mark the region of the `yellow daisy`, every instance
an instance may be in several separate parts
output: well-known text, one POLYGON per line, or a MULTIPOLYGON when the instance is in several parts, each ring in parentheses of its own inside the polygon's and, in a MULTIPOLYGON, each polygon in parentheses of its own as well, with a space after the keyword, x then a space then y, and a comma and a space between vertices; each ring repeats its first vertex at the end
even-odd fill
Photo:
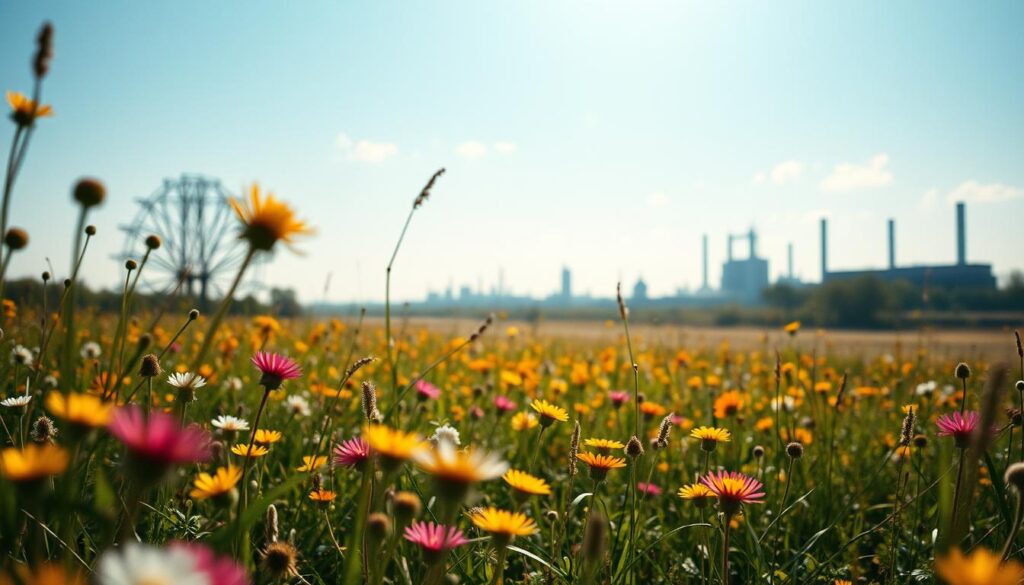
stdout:
POLYGON ((52 391, 47 394, 45 401, 46 408, 55 416, 64 420, 73 425, 90 428, 98 428, 107 426, 112 415, 113 403, 103 401, 97 396, 88 394, 70 393, 66 395, 58 391, 52 391))
POLYGON ((268 448, 262 445, 254 444, 250 450, 247 444, 236 444, 231 449, 232 453, 239 456, 257 458, 265 456, 269 452, 268 448))
POLYGON ((719 442, 725 443, 731 441, 731 434, 727 429, 703 426, 691 430, 690 437, 701 441, 701 449, 708 452, 714 451, 719 442))
POLYGON ((626 466, 625 460, 621 458, 604 455, 597 455, 587 452, 582 452, 577 455, 578 459, 584 462, 589 466, 591 478, 597 481, 603 480, 606 476, 608 471, 612 469, 622 468, 626 466))
POLYGON ((502 477, 506 483, 514 489, 518 493, 526 495, 551 495, 551 489, 547 482, 526 472, 517 470, 509 470, 502 477))
POLYGON ((507 544, 516 536, 527 536, 537 532, 537 527, 533 520, 521 513, 498 509, 492 506, 475 511, 470 516, 472 523, 483 531, 490 533, 493 539, 500 544, 507 544))
POLYGON ((424 449, 426 445, 419 435, 398 430, 379 424, 370 424, 365 427, 362 434, 363 438, 369 445, 372 452, 380 457, 382 466, 388 470, 392 470, 424 449))
POLYGON ((568 414, 565 409, 541 399, 536 399, 530 405, 533 410, 540 414, 540 425, 546 427, 557 421, 564 422, 568 420, 568 414))
POLYGON ((308 472, 321 467, 327 463, 327 456, 320 455, 322 456, 303 456, 303 465, 297 468, 297 471, 302 472, 308 472))
POLYGON ((302 221, 297 219, 293 210, 289 205, 279 200, 271 193, 261 194, 258 184, 253 184, 249 191, 249 196, 247 200, 230 199, 229 201, 236 214, 244 225, 241 236, 256 250, 271 250, 278 240, 283 241, 288 245, 292 244, 295 236, 311 234, 313 230, 302 221))
POLYGON ((232 492, 242 476, 242 471, 239 467, 231 465, 217 469, 213 475, 202 471, 193 482, 195 487, 190 493, 191 498, 199 500, 221 497, 232 492))
POLYGON ((0 450, 0 475, 15 483, 23 483, 36 481, 63 473, 68 467, 70 460, 70 454, 62 448, 54 445, 46 444, 41 446, 30 442, 21 449, 13 447, 0 450))

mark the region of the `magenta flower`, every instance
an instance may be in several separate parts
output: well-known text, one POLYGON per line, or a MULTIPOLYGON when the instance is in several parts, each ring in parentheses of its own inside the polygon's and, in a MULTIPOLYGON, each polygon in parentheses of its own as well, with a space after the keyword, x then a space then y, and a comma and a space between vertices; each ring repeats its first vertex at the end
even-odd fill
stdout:
POLYGON ((662 489, 658 486, 652 483, 638 482, 637 487, 638 491, 646 495, 651 496, 660 496, 662 493, 662 489))
POLYGON ((219 585, 249 585, 250 581, 244 569, 229 556, 218 556, 207 546, 195 543, 179 542, 170 543, 170 548, 184 551, 193 557, 196 569, 209 577, 209 582, 219 585))
POLYGON ((176 464, 204 462, 211 457, 210 445, 211 439, 208 433, 196 424, 182 428, 173 416, 160 412, 153 411, 147 415, 139 407, 130 406, 117 409, 109 425, 109 431, 126 446, 133 459, 146 465, 156 467, 161 471, 176 464))
POLYGON ((717 496, 721 510, 730 517, 737 512, 742 504, 763 503, 765 495, 762 483, 756 479, 739 472, 730 472, 722 470, 717 472, 711 472, 700 479, 701 483, 717 496))
POLYGON ((447 551, 462 545, 468 542, 461 530, 454 526, 447 526, 431 522, 414 521, 411 525, 404 529, 404 538, 420 546, 428 561, 437 559, 447 551))
POLYGON ((297 378, 302 375, 301 369, 294 360, 283 355, 259 351, 251 359, 252 363, 262 372, 260 383, 267 391, 277 390, 285 380, 297 378))
POLYGON ((630 400, 630 394, 625 391, 610 391, 608 395, 613 404, 613 406, 617 409, 630 400))
POLYGON ((438 398, 441 393, 441 389, 426 381, 421 379, 416 381, 414 387, 420 400, 433 400, 438 398))
POLYGON ((939 436, 953 436, 955 444, 958 448, 966 448, 970 442, 970 437, 978 423, 978 413, 973 411, 968 411, 962 415, 960 412, 955 412, 941 416, 936 421, 939 431, 939 436))
POLYGON ((498 412, 499 416, 516 409, 517 408, 517 404, 504 395, 496 395, 494 399, 494 404, 498 412))
POLYGON ((335 446, 333 464, 337 467, 345 466, 361 469, 363 465, 370 455, 370 449, 368 443, 359 437, 357 437, 344 441, 335 446))

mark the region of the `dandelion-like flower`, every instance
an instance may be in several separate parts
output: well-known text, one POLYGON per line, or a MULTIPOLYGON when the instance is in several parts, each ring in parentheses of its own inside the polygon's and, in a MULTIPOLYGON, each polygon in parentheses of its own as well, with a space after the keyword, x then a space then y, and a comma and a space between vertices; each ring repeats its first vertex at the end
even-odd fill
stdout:
POLYGON ((72 393, 64 394, 58 391, 52 391, 47 394, 45 401, 46 408, 55 416, 75 426, 89 428, 95 428, 107 426, 111 418, 113 410, 113 403, 104 402, 100 397, 89 394, 72 393))
POLYGON ((271 193, 261 194, 258 184, 252 184, 247 200, 229 199, 229 203, 244 226, 240 237, 248 241, 253 250, 269 251, 280 240, 290 247, 296 237, 310 234, 314 231, 302 221, 296 218, 295 212, 289 205, 279 200, 271 193))
POLYGON ((935 570, 937 575, 950 585, 1018 585, 1024 578, 1024 565, 1017 561, 1011 559, 1004 563, 999 555, 982 547, 976 547, 968 555, 964 555, 959 549, 955 548, 946 555, 937 557, 935 561, 935 570))
POLYGON ((267 447, 257 444, 250 445, 246 444, 236 444, 231 448, 231 452, 236 455, 249 458, 257 458, 262 457, 268 454, 269 450, 267 447))
POLYGON ((279 431, 266 429, 257 429, 254 435, 254 443, 264 445, 270 445, 278 442, 283 438, 283 434, 279 431))
POLYGON ((707 452, 714 451, 718 443, 730 442, 731 438, 731 433, 726 429, 703 426, 692 430, 690 436, 701 441, 701 449, 707 452))
POLYGON ((302 370, 294 360, 283 355, 260 351, 251 358, 251 362, 262 372, 260 383, 268 392, 279 389, 284 381, 302 376, 302 370))
POLYGON ((599 438, 589 438, 584 441, 584 445, 593 449, 602 454, 609 454, 613 451, 623 450, 625 446, 621 441, 599 438))
POLYGON ((738 472, 717 471, 706 474, 700 481, 718 498, 720 508, 727 516, 731 516, 738 512, 741 504, 763 503, 764 495, 762 482, 738 472))
POLYGON ((949 436, 953 437, 955 445, 959 448, 966 448, 969 444, 971 436, 978 422, 979 418, 978 413, 974 411, 968 411, 964 413, 955 412, 941 416, 936 420, 940 436, 949 436))
POLYGON ((539 422, 535 416, 531 413, 523 412, 518 412, 511 418, 511 425, 512 429, 519 432, 532 429, 538 426, 539 422))
POLYGON ((461 530, 454 526, 448 526, 432 522, 415 521, 404 529, 404 538, 420 547, 428 564, 438 559, 447 551, 463 545, 468 542, 461 530))
POLYGON ((134 461, 159 471, 176 464, 203 462, 210 458, 210 435, 196 424, 182 428, 173 416, 160 412, 152 412, 147 415, 140 408, 132 406, 116 410, 109 426, 110 433, 123 443, 134 461))
POLYGON ((413 456, 420 468, 432 475, 439 488, 439 492, 442 496, 455 500, 460 500, 472 484, 498 478, 508 469, 508 465, 498 454, 472 448, 458 451, 454 445, 446 441, 441 441, 434 449, 417 451, 413 456))
POLYGON ((419 435, 398 430, 379 424, 371 424, 364 428, 363 435, 372 452, 379 457, 383 468, 388 471, 393 470, 420 452, 425 448, 425 443, 419 435))
POLYGON ((590 476, 595 481, 600 481, 606 478, 608 472, 612 469, 622 468, 626 466, 625 460, 621 458, 605 455, 595 454, 587 452, 582 452, 577 457, 589 466, 590 476))
POLYGON ((189 389, 194 390, 203 387, 207 385, 207 381, 204 377, 194 373, 188 372, 176 372, 169 375, 167 382, 171 386, 178 389, 189 389))
POLYGON ((480 529, 491 534, 493 540, 500 546, 506 545, 517 536, 528 536, 537 532, 537 527, 533 520, 521 513, 499 509, 492 506, 478 510, 470 515, 471 522, 480 529))
POLYGON ((536 399, 529 406, 540 415, 540 424, 545 427, 549 426, 555 422, 564 422, 568 420, 568 414, 565 409, 542 399, 536 399))
POLYGON ((303 464, 297 468, 297 471, 302 472, 308 472, 319 468, 326 464, 327 460, 327 456, 323 455, 317 456, 302 456, 303 464))
POLYGON ((326 490, 322 488, 318 488, 311 491, 308 495, 309 499, 316 503, 323 505, 331 504, 336 498, 336 492, 330 490, 326 490))
POLYGON ((731 417, 736 415, 744 405, 744 400, 742 394, 736 390, 732 390, 723 393, 714 400, 714 413, 716 418, 723 419, 731 417))
POLYGON ((684 486, 679 489, 678 494, 682 499, 687 500, 693 503, 696 508, 704 508, 710 500, 716 497, 714 493, 708 487, 701 483, 697 483, 684 486))
POLYGON ((364 466, 370 455, 370 447, 368 443, 361 438, 357 437, 346 440, 335 446, 333 464, 337 467, 353 467, 361 470, 364 466))
POLYGON ((506 472, 501 478, 519 494, 527 496, 532 495, 551 495, 551 489, 547 482, 542 479, 523 471, 513 469, 506 472))
POLYGON ((233 464, 217 469, 214 474, 200 472, 193 482, 194 488, 189 494, 193 499, 200 500, 212 498, 218 499, 233 493, 237 484, 240 480, 242 475, 242 470, 233 464))
POLYGON ((68 467, 70 460, 70 454, 62 448, 51 444, 38 445, 33 443, 28 443, 21 449, 14 447, 6 448, 0 451, 0 476, 5 478, 15 483, 29 483, 34 482, 63 473, 68 467))
POLYGON ((20 92, 9 91, 6 93, 7 101, 11 108, 11 118, 18 126, 32 126, 37 118, 49 117, 53 115, 53 111, 50 105, 42 104, 38 104, 33 100, 20 92))

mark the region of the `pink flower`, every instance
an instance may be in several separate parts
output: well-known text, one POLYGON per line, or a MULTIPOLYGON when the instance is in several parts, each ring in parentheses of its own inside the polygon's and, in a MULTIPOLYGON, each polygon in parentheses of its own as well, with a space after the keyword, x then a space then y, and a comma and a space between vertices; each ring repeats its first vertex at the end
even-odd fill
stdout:
POLYGON ((973 411, 968 411, 963 415, 959 412, 943 415, 936 420, 940 436, 953 436, 956 447, 965 448, 969 443, 970 437, 978 423, 978 413, 973 411))
POLYGON ((294 360, 283 355, 259 351, 251 359, 252 363, 262 372, 260 383, 267 391, 277 390, 285 380, 297 378, 302 375, 301 369, 294 360))
POLYGON ((441 393, 440 389, 427 381, 420 379, 422 380, 417 380, 414 386, 418 395, 421 400, 433 400, 438 398, 441 393))
POLYGON ((250 581, 244 569, 228 556, 219 557, 207 546, 195 543, 175 542, 170 544, 169 548, 181 550, 187 553, 193 557, 196 569, 209 577, 209 582, 219 585, 249 585, 250 581))
POLYGON ((148 416, 139 408, 134 405, 117 409, 109 425, 109 431, 126 446, 131 456, 141 462, 163 468, 176 464, 202 462, 210 459, 210 435, 196 424, 182 428, 173 416, 160 412, 151 412, 148 416))
POLYGON ((345 441, 335 446, 333 464, 337 467, 343 466, 361 468, 370 455, 370 449, 368 443, 359 437, 356 437, 345 441))
POLYGON ((652 483, 638 482, 637 487, 638 491, 645 494, 649 496, 658 496, 662 494, 662 489, 658 486, 652 483))
POLYGON ((457 527, 428 522, 414 521, 411 525, 405 528, 404 537, 408 540, 420 546, 428 559, 436 559, 446 551, 467 543, 468 541, 457 527))
POLYGON ((496 395, 494 399, 494 403, 499 415, 501 415, 514 410, 517 408, 517 404, 504 395, 496 395))
POLYGON ((708 473, 699 481, 718 497, 720 507, 725 514, 730 517, 736 513, 742 504, 763 503, 765 495, 762 482, 739 472, 722 471, 708 473))
POLYGON ((625 391, 609 391, 609 397, 612 402, 614 407, 618 408, 630 400, 630 394, 625 391))

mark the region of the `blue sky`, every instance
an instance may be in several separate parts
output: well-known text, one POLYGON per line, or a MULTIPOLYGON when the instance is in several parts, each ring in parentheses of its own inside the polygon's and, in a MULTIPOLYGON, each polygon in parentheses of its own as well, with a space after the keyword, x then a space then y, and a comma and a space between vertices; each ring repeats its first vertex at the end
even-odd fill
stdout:
MULTIPOLYGON (((427 287, 494 282, 501 267, 512 290, 543 295, 556 289, 561 265, 572 266, 577 290, 611 296, 616 280, 646 279, 653 295, 700 284, 700 234, 711 235, 711 280, 717 281, 727 233, 756 227, 773 273, 784 271, 786 243, 795 242, 797 274, 818 279, 817 219, 829 215, 831 267, 881 266, 886 260, 885 219, 896 218, 899 263, 953 262, 956 249, 952 200, 968 200, 968 259, 992 262, 999 277, 1024 266, 1024 107, 1024 4, 1017 2, 568 2, 547 0, 507 2, 0 2, 0 86, 28 91, 32 37, 43 18, 55 23, 57 55, 44 91, 57 116, 41 122, 16 191, 11 222, 29 229, 33 242, 12 264, 13 275, 38 274, 49 256, 60 274, 66 270, 75 211, 68 193, 77 176, 94 175, 108 183, 109 200, 93 219, 100 232, 85 269, 90 284, 113 287, 121 264, 111 259, 125 244, 116 227, 135 216, 135 198, 153 193, 163 178, 189 172, 218 177, 235 192, 255 179, 289 201, 320 231, 301 247, 304 257, 283 252, 263 270, 265 283, 295 286, 306 301, 319 298, 329 271, 331 300, 382 299, 385 264, 412 199, 435 168, 448 167, 431 200, 417 214, 395 270, 394 287, 399 298, 421 298, 427 287)), ((14 125, 0 129, 0 143, 8 143, 14 125)))

